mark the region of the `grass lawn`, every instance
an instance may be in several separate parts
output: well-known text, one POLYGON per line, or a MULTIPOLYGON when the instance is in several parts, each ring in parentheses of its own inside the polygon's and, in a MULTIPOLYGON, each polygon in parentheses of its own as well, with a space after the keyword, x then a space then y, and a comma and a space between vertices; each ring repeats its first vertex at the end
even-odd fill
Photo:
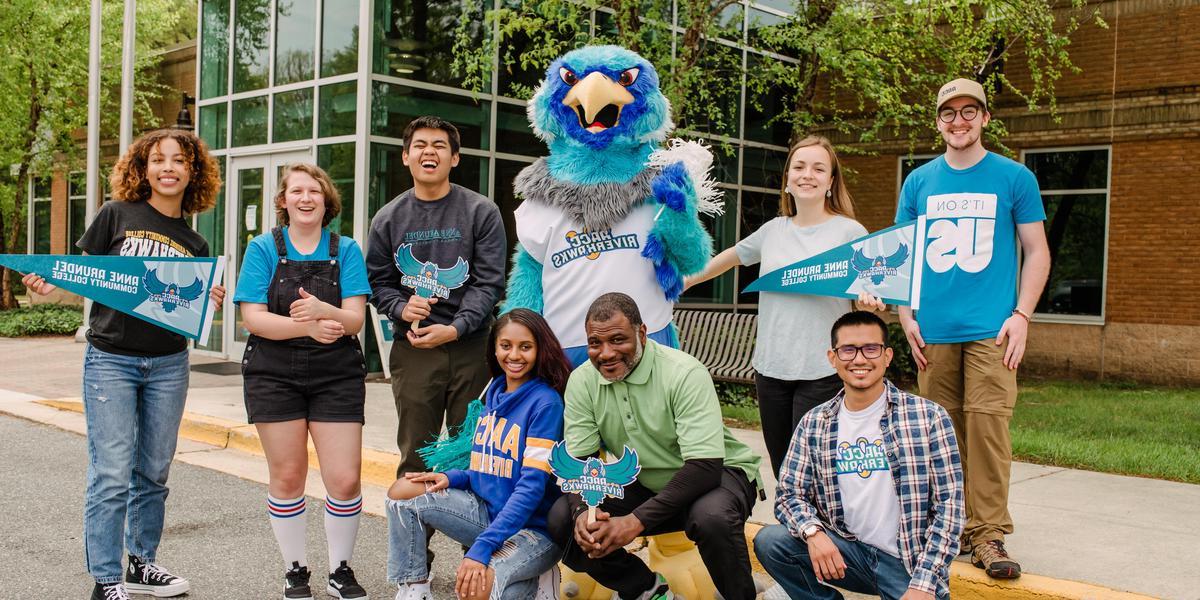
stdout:
MULTIPOLYGON (((1200 389, 1152 387, 1128 383, 1105 383, 1074 381, 1041 381, 1028 379, 1023 381, 1011 428, 1014 460, 1096 471, 1141 476, 1200 484, 1200 389)), ((729 426, 760 429, 757 408, 739 397, 736 402, 721 405, 729 426)))
POLYGON ((1200 390, 1192 388, 1161 388, 1122 383, 1029 381, 1022 386, 1011 427, 1014 456, 1017 460, 1097 471, 1143 476, 1200 484, 1200 390))

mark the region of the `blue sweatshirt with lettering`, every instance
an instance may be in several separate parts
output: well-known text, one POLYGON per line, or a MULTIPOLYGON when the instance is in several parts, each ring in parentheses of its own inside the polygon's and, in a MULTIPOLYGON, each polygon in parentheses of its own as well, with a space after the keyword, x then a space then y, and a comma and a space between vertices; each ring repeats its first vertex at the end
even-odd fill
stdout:
POLYGON ((525 527, 546 533, 546 516, 560 494, 549 465, 550 452, 553 445, 562 439, 564 405, 560 394, 540 378, 533 378, 511 393, 505 392, 506 380, 501 375, 490 383, 485 396, 484 410, 475 429, 469 469, 447 471, 450 487, 474 492, 487 506, 490 524, 476 539, 465 556, 485 565, 489 564, 493 553, 509 538, 525 527))

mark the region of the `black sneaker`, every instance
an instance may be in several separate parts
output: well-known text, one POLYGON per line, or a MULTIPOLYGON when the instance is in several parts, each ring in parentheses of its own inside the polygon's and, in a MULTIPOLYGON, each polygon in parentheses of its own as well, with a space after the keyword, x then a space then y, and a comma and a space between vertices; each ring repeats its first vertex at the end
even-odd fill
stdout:
POLYGON ((306 566, 300 566, 298 562, 293 562, 292 568, 287 571, 285 575, 285 585, 284 596, 285 600, 313 600, 311 589, 309 583, 311 574, 306 566))
POLYGON ((131 600, 124 585, 120 582, 114 583, 104 584, 96 583, 90 598, 90 600, 131 600))
POLYGON ((636 597, 636 600, 674 600, 675 596, 671 591, 663 575, 655 573, 655 582, 651 588, 636 597))
POLYGON ((356 580, 352 569, 348 566, 346 561, 341 561, 339 567, 332 573, 329 576, 327 588, 327 593, 331 596, 343 599, 367 599, 368 595, 356 580))
POLYGON ((130 594, 146 594, 158 597, 171 597, 185 594, 191 586, 187 580, 173 575, 155 563, 146 563, 136 556, 129 555, 125 579, 125 587, 130 594))

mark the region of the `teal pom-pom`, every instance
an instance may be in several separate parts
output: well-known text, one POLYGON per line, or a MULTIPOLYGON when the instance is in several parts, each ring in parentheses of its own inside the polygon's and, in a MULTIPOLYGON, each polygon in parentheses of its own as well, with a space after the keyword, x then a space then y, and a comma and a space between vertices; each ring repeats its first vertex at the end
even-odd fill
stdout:
POLYGON ((483 411, 484 405, 481 400, 475 399, 469 404, 466 416, 462 424, 451 431, 447 431, 446 435, 421 448, 417 452, 431 472, 443 472, 454 469, 465 470, 469 468, 474 435, 479 419, 483 411))

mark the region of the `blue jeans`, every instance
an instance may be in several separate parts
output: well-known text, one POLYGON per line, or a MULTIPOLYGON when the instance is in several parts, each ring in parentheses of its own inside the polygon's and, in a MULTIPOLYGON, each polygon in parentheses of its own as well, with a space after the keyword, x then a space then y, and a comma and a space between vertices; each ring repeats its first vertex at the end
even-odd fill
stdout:
POLYGON ((86 350, 83 373, 83 401, 86 420, 89 463, 84 511, 85 558, 89 573, 98 583, 113 583, 122 580, 122 549, 148 562, 154 562, 163 527, 168 473, 175 449, 189 382, 188 351, 160 357, 137 357, 107 353, 89 345, 86 350))
MULTIPOLYGON (((754 541, 755 554, 768 573, 782 586, 792 600, 832 600, 844 598, 840 591, 819 581, 814 572, 806 543, 792 536, 784 525, 772 525, 761 530, 754 541)), ((852 592, 879 596, 885 600, 897 600, 907 591, 911 578, 900 558, 894 557, 863 542, 846 540, 832 531, 825 531, 837 547, 846 565, 844 578, 828 582, 852 592)), ((939 597, 947 600, 948 595, 939 597)))
MULTIPOLYGON (((470 546, 490 523, 486 505, 472 491, 449 489, 406 500, 387 500, 389 537, 388 580, 394 583, 412 583, 427 579, 425 525, 430 526, 463 545, 470 546)), ((510 538, 494 553, 489 566, 494 570, 494 581, 490 599, 513 600, 535 598, 539 576, 559 562, 560 550, 544 532, 523 528, 510 538)))

